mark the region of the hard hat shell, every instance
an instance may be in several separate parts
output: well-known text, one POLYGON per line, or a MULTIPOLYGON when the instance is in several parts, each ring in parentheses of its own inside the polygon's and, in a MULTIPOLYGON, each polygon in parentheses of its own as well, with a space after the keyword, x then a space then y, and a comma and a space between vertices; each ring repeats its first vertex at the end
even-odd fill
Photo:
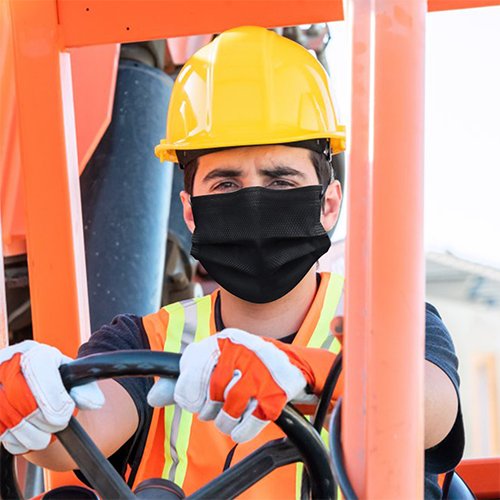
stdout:
POLYGON ((185 150, 284 143, 319 138, 330 139, 332 154, 345 151, 345 127, 338 123, 327 74, 315 57, 299 44, 260 27, 247 26, 229 30, 223 33, 193 55, 181 70, 174 85, 169 106, 165 139, 155 148, 156 155, 162 160, 178 162, 176 150, 185 150))

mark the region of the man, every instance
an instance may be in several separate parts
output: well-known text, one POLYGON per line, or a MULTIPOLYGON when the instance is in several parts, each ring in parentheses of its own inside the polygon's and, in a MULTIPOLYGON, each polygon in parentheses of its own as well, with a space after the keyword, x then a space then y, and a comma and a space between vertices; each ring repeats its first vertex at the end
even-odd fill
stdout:
MULTIPOLYGON (((227 462, 239 460, 264 443, 281 435, 269 421, 275 420, 288 400, 309 402, 320 395, 326 376, 341 346, 330 330, 331 321, 341 314, 342 276, 315 273, 316 260, 330 248, 327 233, 337 222, 342 195, 340 183, 332 176, 332 156, 345 149, 345 133, 338 124, 325 72, 311 54, 298 45, 262 28, 248 27, 226 31, 192 57, 178 76, 170 104, 166 138, 156 150, 161 158, 179 162, 185 170, 185 191, 181 194, 185 220, 193 235, 192 253, 222 287, 210 296, 168 306, 145 318, 123 315, 95 333, 78 355, 122 349, 148 348, 182 353, 180 377, 176 385, 161 379, 152 388, 152 381, 141 379, 108 380, 97 385, 89 385, 72 391, 71 397, 64 391, 56 367, 65 361, 57 350, 34 344, 15 345, 0 352, 1 440, 13 453, 27 453, 31 461, 59 471, 75 467, 58 442, 49 445, 52 433, 66 425, 76 405, 83 410, 77 417, 106 456, 124 473, 128 463, 131 467, 129 482, 136 484, 152 476, 174 480, 188 495, 220 473, 227 462)), ((455 467, 463 452, 463 429, 458 397, 457 361, 450 337, 433 306, 426 306, 426 389, 425 396, 426 498, 440 498, 435 474, 455 467)), ((294 465, 279 469, 246 492, 244 498, 295 498, 300 484, 300 469, 294 465)))

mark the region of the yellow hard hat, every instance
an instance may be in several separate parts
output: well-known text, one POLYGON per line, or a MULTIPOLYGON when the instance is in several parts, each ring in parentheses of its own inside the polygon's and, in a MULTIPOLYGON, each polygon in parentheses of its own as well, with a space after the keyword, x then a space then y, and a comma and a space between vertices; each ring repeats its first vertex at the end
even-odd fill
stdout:
POLYGON ((327 74, 315 57, 300 45, 264 28, 248 26, 227 30, 192 56, 181 70, 174 85, 169 106, 165 139, 155 148, 155 154, 163 161, 178 162, 177 151, 288 143, 321 138, 330 140, 331 153, 335 154, 345 150, 345 127, 338 123, 327 74))

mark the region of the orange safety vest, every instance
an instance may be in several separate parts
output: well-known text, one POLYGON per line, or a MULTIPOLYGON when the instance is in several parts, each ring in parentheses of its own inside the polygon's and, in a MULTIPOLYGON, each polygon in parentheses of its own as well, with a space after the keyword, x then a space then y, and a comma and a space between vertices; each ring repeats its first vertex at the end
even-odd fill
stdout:
MULTIPOLYGON (((161 409, 155 409, 143 456, 135 481, 135 485, 148 478, 161 477, 174 481, 189 495, 206 484, 221 473, 227 456, 234 444, 230 437, 221 433, 212 422, 201 422, 196 416, 174 405, 161 409)), ((181 353, 190 343, 199 341, 215 333, 214 305, 218 290, 210 295, 169 305, 163 308, 159 312, 142 318, 149 340, 151 349, 181 353)), ((340 343, 330 330, 330 323, 334 317, 342 314, 343 277, 335 274, 323 273, 318 291, 311 307, 293 342, 296 345, 327 349, 337 354, 340 350, 340 343)), ((241 495, 242 499, 300 499, 300 485, 302 474, 302 464, 293 464, 276 470, 241 495)), ((284 435, 276 425, 269 424, 256 438, 237 447, 232 462, 237 462, 271 440, 280 438, 284 435)))

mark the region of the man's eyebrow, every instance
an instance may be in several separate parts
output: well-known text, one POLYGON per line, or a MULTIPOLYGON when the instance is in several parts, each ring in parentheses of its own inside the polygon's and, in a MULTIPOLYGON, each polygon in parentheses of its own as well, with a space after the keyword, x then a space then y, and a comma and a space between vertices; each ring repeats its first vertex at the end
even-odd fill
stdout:
POLYGON ((272 178, 291 177, 298 177, 303 178, 305 177, 304 173, 291 167, 286 166, 282 165, 275 165, 277 166, 259 169, 259 174, 263 176, 272 178))
POLYGON ((204 178, 202 182, 207 182, 211 180, 223 178, 236 178, 242 176, 242 170, 235 168, 217 168, 208 173, 204 178))

